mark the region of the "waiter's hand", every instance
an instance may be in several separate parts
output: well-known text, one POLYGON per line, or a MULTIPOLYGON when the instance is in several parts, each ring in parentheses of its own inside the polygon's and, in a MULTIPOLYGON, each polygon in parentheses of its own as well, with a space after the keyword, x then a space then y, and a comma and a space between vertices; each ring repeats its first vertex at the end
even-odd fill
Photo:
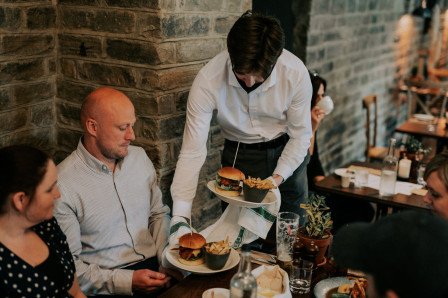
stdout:
POLYGON ((283 178, 282 176, 277 174, 273 174, 272 177, 276 183, 277 187, 278 186, 283 182, 283 178))

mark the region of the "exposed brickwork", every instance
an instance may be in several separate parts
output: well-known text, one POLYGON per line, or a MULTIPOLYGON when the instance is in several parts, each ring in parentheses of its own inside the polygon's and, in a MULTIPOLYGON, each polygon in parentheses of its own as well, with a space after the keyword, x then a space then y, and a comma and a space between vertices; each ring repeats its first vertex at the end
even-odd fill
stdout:
POLYGON ((56 68, 55 64, 56 52, 54 31, 56 26, 56 9, 51 0, 44 1, 4 1, 0 6, 0 146, 21 143, 31 144, 44 150, 51 154, 55 153, 55 125, 54 108, 56 68))
MULTIPOLYGON (((74 150, 82 133, 79 123, 79 111, 83 97, 99 86, 112 86, 126 93, 134 103, 137 115, 135 144, 144 147, 158 171, 164 201, 171 205, 170 187, 181 146, 188 92, 195 75, 206 62, 226 47, 225 37, 235 20, 252 5, 250 0, 138 0, 134 1, 120 0, 23 0, 19 1, 3 1, 0 5, 0 146, 18 143, 28 143, 47 151, 58 163, 74 150)), ((400 18, 404 13, 407 1, 369 0, 294 0, 292 6, 296 19, 294 47, 297 55, 305 60, 310 69, 318 69, 329 82, 328 93, 335 100, 336 109, 322 124, 318 137, 323 162, 328 170, 362 156, 364 141, 364 116, 361 109, 361 97, 374 91, 381 98, 380 127, 386 127, 379 132, 383 144, 390 135, 392 128, 403 117, 405 109, 399 104, 397 86, 415 61, 421 20, 415 18, 405 29, 397 29, 400 18)), ((213 117, 207 145, 208 156, 200 175, 197 195, 194 202, 192 223, 198 230, 210 224, 220 215, 220 203, 205 186, 213 178, 220 165, 220 153, 223 139, 213 117)))
POLYGON ((422 25, 421 19, 415 18, 404 28, 400 27, 400 18, 406 13, 403 1, 354 1, 335 0, 331 1, 312 1, 306 53, 306 61, 309 69, 315 69, 328 81, 327 94, 331 96, 335 103, 335 110, 323 120, 318 132, 320 156, 326 170, 330 171, 354 160, 362 160, 365 146, 365 137, 364 133, 365 117, 362 107, 362 97, 371 93, 377 93, 379 100, 379 132, 378 139, 379 145, 385 145, 397 124, 404 120, 406 106, 401 105, 397 90, 405 76, 416 61, 418 48, 420 40, 418 32, 422 25))

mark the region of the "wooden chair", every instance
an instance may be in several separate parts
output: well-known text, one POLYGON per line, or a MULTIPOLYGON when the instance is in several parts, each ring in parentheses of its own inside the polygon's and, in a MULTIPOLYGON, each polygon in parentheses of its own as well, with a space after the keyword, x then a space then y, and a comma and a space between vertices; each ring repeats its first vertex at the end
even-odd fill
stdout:
POLYGON ((417 106, 421 108, 425 114, 432 115, 433 113, 443 119, 446 108, 447 100, 448 85, 448 81, 417 80, 406 79, 405 83, 408 87, 408 117, 409 119, 416 110, 417 106), (422 97, 426 99, 424 101, 422 97))
POLYGON ((374 161, 382 161, 387 154, 388 148, 386 147, 377 147, 376 145, 378 118, 378 111, 377 98, 376 94, 371 94, 363 97, 363 107, 366 111, 366 122, 365 126, 366 138, 366 143, 365 154, 367 162, 374 161), (371 115, 372 103, 374 107, 373 131, 371 131, 371 115), (371 136, 373 132, 373 139, 371 136))

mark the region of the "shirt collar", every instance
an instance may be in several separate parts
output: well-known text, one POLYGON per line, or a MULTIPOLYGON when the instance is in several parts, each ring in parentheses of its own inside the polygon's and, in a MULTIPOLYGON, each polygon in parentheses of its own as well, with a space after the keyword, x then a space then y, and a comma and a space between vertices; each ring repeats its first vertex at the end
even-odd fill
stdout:
MULTIPOLYGON (((107 174, 112 175, 113 173, 106 164, 99 160, 87 151, 87 150, 84 146, 82 140, 83 138, 81 137, 78 143, 77 152, 78 155, 83 162, 91 169, 95 172, 99 173, 103 173, 107 174)), ((120 169, 124 160, 125 159, 121 160, 120 160, 116 166, 116 172, 120 169)))
MULTIPOLYGON (((254 93, 260 92, 264 92, 274 85, 276 83, 277 79, 277 74, 276 76, 277 68, 277 63, 276 63, 269 76, 259 87, 252 91, 254 93)), ((228 78, 228 84, 234 87, 242 88, 242 87, 238 81, 233 71, 231 61, 229 56, 226 63, 228 78)))

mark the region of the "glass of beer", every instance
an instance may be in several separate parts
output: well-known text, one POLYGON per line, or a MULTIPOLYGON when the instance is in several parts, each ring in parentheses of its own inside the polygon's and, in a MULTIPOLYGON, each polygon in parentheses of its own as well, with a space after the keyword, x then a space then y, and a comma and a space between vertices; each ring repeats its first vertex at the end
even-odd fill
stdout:
POLYGON ((277 216, 276 236, 277 252, 277 264, 284 270, 289 273, 292 264, 293 256, 293 249, 299 224, 299 215, 295 213, 291 212, 279 212, 277 216))

